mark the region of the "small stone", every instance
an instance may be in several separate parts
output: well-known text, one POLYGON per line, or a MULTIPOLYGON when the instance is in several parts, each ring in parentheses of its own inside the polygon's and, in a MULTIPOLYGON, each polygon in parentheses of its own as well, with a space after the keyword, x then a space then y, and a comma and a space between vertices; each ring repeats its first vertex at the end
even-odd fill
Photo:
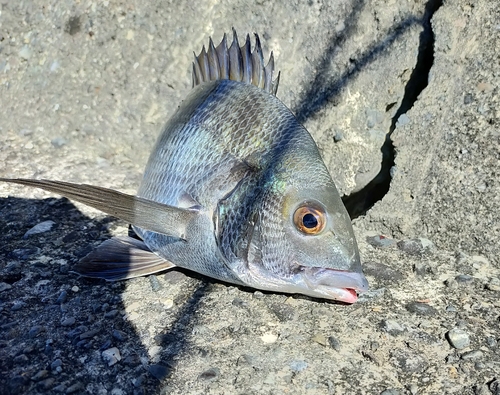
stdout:
POLYGON ((409 311, 418 315, 426 316, 435 315, 437 314, 437 310, 433 307, 425 303, 419 302, 411 302, 406 305, 406 309, 409 311))
POLYGON ((43 233, 51 230, 51 229, 55 223, 55 222, 51 220, 47 220, 40 223, 36 225, 27 231, 23 236, 23 238, 27 238, 32 235, 37 234, 43 233))
POLYGON ((44 326, 36 325, 29 330, 29 337, 32 338, 33 338, 39 335, 39 334, 45 330, 44 326))
POLYGON ((446 336, 451 346, 457 349, 462 349, 470 345, 470 340, 469 336, 464 330, 456 328, 455 328, 447 332, 446 336))
POLYGON ((477 395, 491 395, 491 393, 487 385, 485 384, 481 385, 476 385, 474 388, 474 394, 477 395))
POLYGON ((313 341, 323 346, 328 346, 329 344, 328 340, 327 339, 323 334, 319 333, 312 337, 312 339, 313 341))
POLYGON ((308 363, 302 360, 295 360, 290 363, 290 369, 295 372, 300 372, 304 370, 308 367, 308 363))
POLYGON ((57 300, 56 301, 57 304, 62 304, 66 302, 67 300, 67 293, 66 291, 62 291, 59 296, 57 300))
POLYGON ((417 395, 418 393, 418 388, 417 384, 411 383, 413 384, 408 385, 408 389, 411 395, 417 395))
POLYGON ((162 301, 164 302, 162 302, 165 308, 165 309, 169 309, 173 307, 174 303, 175 302, 171 299, 169 298, 164 300, 162 301))
POLYGON ((479 350, 471 350, 473 351, 469 351, 462 354, 461 357, 464 360, 478 360, 482 358, 483 356, 483 352, 479 350))
POLYGON ((0 292, 7 291, 5 290, 9 290, 13 287, 9 284, 4 282, 0 282, 0 292))
POLYGON ((402 395, 402 392, 396 389, 390 388, 391 389, 387 389, 381 392, 380 395, 402 395))
POLYGON ((76 293, 77 292, 79 291, 79 287, 75 285, 75 287, 74 285, 71 289, 71 291, 76 293))
POLYGON ((61 323, 62 326, 71 326, 75 324, 76 323, 76 319, 73 317, 69 317, 67 318, 62 320, 61 323))
POLYGON ((470 285, 473 284, 474 280, 474 279, 472 276, 464 274, 454 277, 458 284, 470 285))
POLYGON ((67 140, 62 137, 57 137, 51 140, 52 147, 59 148, 67 144, 67 140))
POLYGON ((70 394, 78 392, 84 389, 84 385, 82 383, 78 382, 74 384, 67 388, 65 392, 66 394, 70 394))
POLYGON ((149 366, 148 370, 151 375, 160 381, 166 378, 169 374, 171 370, 169 367, 162 365, 158 364, 154 364, 149 366))
POLYGON ((32 50, 27 46, 23 46, 23 48, 19 51, 19 55, 22 59, 26 60, 28 60, 31 58, 32 54, 32 50))
POLYGON ((54 370, 59 367, 62 367, 62 361, 61 359, 58 359, 54 360, 51 364, 51 369, 54 370))
POLYGON ((19 354, 21 355, 17 355, 14 359, 14 362, 17 364, 25 364, 29 360, 27 356, 24 354, 19 354))
POLYGON ((453 290, 458 288, 458 283, 455 278, 450 278, 446 280, 445 280, 444 284, 449 288, 453 290))
POLYGON ((411 255, 418 255, 422 253, 424 249, 422 243, 419 239, 407 239, 409 240, 404 240, 400 241, 397 243, 397 247, 402 251, 411 255))
POLYGON ((156 276, 154 275, 150 275, 148 278, 150 282, 151 288, 153 292, 159 292, 163 287, 156 276))
POLYGON ((82 340, 92 338, 97 334, 99 333, 99 329, 93 329, 95 330, 90 330, 82 333, 80 334, 79 339, 82 340))
POLYGON ((382 248, 390 247, 396 245, 396 240, 387 237, 382 235, 378 235, 374 236, 371 236, 366 238, 367 242, 371 245, 375 247, 382 248))
POLYGON ((25 306, 26 306, 26 303, 21 301, 14 301, 13 305, 11 307, 11 311, 18 311, 25 306))
POLYGON ((102 351, 104 352, 101 353, 103 360, 109 365, 107 366, 112 366, 114 365, 121 360, 121 357, 119 349, 115 347, 102 351))
POLYGON ((112 333, 112 337, 119 341, 124 341, 126 339, 126 335, 125 332, 115 329, 114 329, 112 333))
POLYGON ((270 310, 275 314, 279 321, 284 322, 292 320, 295 316, 295 309, 291 306, 289 304, 275 303, 270 306, 270 310))
POLYGON ((500 292, 500 280, 497 278, 492 278, 488 284, 486 284, 486 289, 496 292, 500 292))
POLYGON ((114 310, 111 310, 105 313, 104 316, 106 318, 113 318, 117 316, 119 312, 117 309, 112 309, 114 310))
POLYGON ((44 369, 45 370, 41 370, 35 374, 35 375, 31 377, 31 380, 35 381, 39 381, 47 377, 49 372, 48 371, 44 369))
POLYGON ((51 377, 50 378, 37 382, 37 388, 41 390, 47 391, 51 389, 52 389, 53 386, 55 382, 55 378, 51 377))
POLYGON ((383 320, 380 324, 381 329, 386 332, 392 335, 396 335, 400 334, 404 332, 404 328, 397 322, 393 320, 383 320))
POLYGON ((264 295, 261 291, 256 291, 253 293, 253 297, 257 299, 261 299, 265 296, 264 295))
POLYGON ((218 368, 210 368, 199 375, 198 377, 200 380, 211 381, 217 378, 220 374, 220 372, 218 368))
POLYGON ((278 337, 276 334, 270 333, 265 333, 265 334, 261 336, 261 339, 264 343, 269 344, 275 343, 277 341, 278 337))
POLYGON ((337 351, 340 351, 341 345, 338 339, 332 336, 329 336, 328 339, 328 341, 331 347, 337 351))

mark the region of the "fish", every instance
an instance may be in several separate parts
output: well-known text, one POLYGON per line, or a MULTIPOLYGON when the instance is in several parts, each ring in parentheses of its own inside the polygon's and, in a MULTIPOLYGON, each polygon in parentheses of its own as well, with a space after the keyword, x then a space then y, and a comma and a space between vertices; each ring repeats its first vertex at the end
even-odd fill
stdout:
POLYGON ((226 33, 217 48, 210 37, 207 50, 204 45, 199 55, 194 54, 192 69, 192 89, 162 130, 148 160, 137 194, 131 195, 103 187, 59 181, 15 178, 0 180, 43 189, 91 206, 130 223, 137 237, 117 236, 105 241, 73 267, 74 272, 83 276, 115 281, 153 274, 175 267, 185 268, 220 281, 261 290, 292 294, 299 294, 350 304, 356 302, 359 294, 368 290, 368 282, 363 272, 356 240, 350 219, 330 174, 312 137, 277 96, 280 73, 275 73, 273 52, 265 65, 260 37, 254 32, 255 43, 252 51, 249 33, 241 46, 233 28, 233 39, 229 46, 226 33))

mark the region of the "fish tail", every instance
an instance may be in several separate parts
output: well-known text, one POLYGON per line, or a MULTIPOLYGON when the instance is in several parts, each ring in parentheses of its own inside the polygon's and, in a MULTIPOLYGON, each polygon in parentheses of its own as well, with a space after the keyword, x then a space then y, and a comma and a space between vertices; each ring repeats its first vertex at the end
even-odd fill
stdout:
POLYGON ((240 46, 235 29, 233 27, 233 41, 228 49, 226 33, 219 45, 215 47, 211 38, 209 40, 208 51, 203 47, 199 55, 194 54, 192 78, 193 87, 208 81, 227 79, 244 82, 255 85, 271 94, 276 95, 279 81, 279 71, 277 78, 273 81, 274 67, 274 59, 272 51, 267 65, 264 64, 264 59, 259 36, 255 33, 255 44, 253 52, 251 50, 250 35, 247 34, 244 45, 240 46))

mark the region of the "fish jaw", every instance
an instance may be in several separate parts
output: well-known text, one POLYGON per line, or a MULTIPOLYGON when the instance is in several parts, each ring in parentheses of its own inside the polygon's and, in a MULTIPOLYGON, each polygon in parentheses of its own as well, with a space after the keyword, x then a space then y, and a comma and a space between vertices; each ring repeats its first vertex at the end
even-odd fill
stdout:
POLYGON ((362 293, 368 291, 368 281, 362 273, 358 272, 354 272, 342 271, 333 269, 316 267, 303 267, 302 271, 295 276, 302 276, 303 283, 308 289, 302 292, 311 296, 321 297, 351 304, 357 301, 357 293, 362 293))
POLYGON ((296 269, 293 275, 289 276, 278 276, 269 272, 260 266, 252 265, 247 266, 243 265, 237 269, 235 274, 239 277, 243 284, 262 290, 295 294, 302 294, 312 297, 333 300, 349 304, 355 303, 358 298, 358 294, 368 291, 368 282, 362 272, 336 270, 331 268, 302 266, 295 264, 296 269))

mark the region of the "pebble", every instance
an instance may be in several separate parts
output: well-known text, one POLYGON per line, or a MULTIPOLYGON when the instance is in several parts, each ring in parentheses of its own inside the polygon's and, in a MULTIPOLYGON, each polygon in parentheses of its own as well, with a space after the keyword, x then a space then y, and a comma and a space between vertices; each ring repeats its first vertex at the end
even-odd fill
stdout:
POLYGON ((308 363, 306 361, 302 360, 294 360, 289 365, 291 370, 295 372, 300 372, 304 370, 308 367, 308 363))
POLYGON ((121 357, 119 349, 115 347, 102 351, 104 352, 101 353, 103 360, 109 365, 107 366, 112 366, 114 365, 121 360, 121 357))
POLYGON ((26 303, 22 301, 14 301, 13 305, 11 307, 11 311, 17 311, 26 306, 26 303))
POLYGON ((166 378, 169 374, 171 370, 169 367, 162 365, 158 364, 154 364, 149 366, 148 370, 151 375, 160 381, 166 378))
POLYGON ((270 333, 266 333, 261 336, 261 339, 264 343, 269 344, 275 343, 277 341, 278 337, 276 334, 270 333))
POLYGON ((386 332, 392 335, 397 335, 403 332, 404 332, 404 328, 397 322, 393 320, 382 320, 380 324, 381 329, 386 332))
POLYGON ((482 358, 483 356, 483 352, 479 350, 471 350, 473 351, 469 351, 462 354, 461 357, 464 360, 478 360, 482 358))
POLYGON ((387 389, 381 392, 380 395, 402 395, 401 391, 400 391, 396 389, 390 388, 392 389, 387 389))
POLYGON ((42 390, 46 391, 50 390, 53 386, 55 382, 55 378, 51 377, 37 383, 37 388, 42 390))
POLYGON ((27 356, 25 354, 21 354, 14 357, 14 362, 17 364, 25 364, 29 360, 27 356))
POLYGON ((402 240, 397 243, 397 247, 402 251, 411 255, 417 255, 422 253, 424 249, 424 248, 420 239, 408 239, 406 240, 402 240))
POLYGON ((31 380, 35 381, 39 381, 47 377, 49 372, 48 371, 44 369, 45 370, 41 370, 35 374, 35 375, 31 377, 31 380))
POLYGON ((116 317, 119 313, 120 312, 116 309, 112 310, 111 310, 105 313, 104 316, 106 318, 112 318, 116 317))
POLYGON ((55 223, 55 222, 51 220, 47 220, 40 223, 36 225, 27 231, 23 236, 24 239, 27 238, 32 235, 37 234, 43 233, 51 230, 51 229, 55 223))
POLYGON ((438 311, 433 307, 428 304, 420 302, 411 302, 406 305, 406 309, 410 312, 414 313, 418 315, 428 316, 432 315, 436 315, 438 311))
POLYGON ((446 337, 448 340, 451 346, 457 349, 462 349, 470 345, 470 339, 468 334, 464 330, 456 328, 454 328, 447 332, 446 337))
POLYGON ((79 339, 82 340, 92 338, 101 330, 97 329, 93 329, 95 330, 90 330, 82 333, 80 334, 79 339))
POLYGON ((32 54, 32 50, 27 46, 23 46, 23 48, 18 53, 20 57, 21 58, 25 60, 29 60, 31 58, 32 54))
POLYGON ((386 237, 382 235, 378 235, 374 236, 370 236, 366 238, 367 242, 371 245, 375 247, 382 248, 390 247, 396 245, 396 240, 386 237))
POLYGON ((57 300, 56 301, 57 304, 64 304, 67 300, 67 291, 62 291, 59 296, 57 300))
POLYGON ((486 284, 486 289, 496 292, 500 292, 500 280, 497 278, 492 278, 488 284, 486 284))
POLYGON ((0 282, 0 292, 7 291, 5 290, 9 290, 13 287, 9 284, 4 282, 0 282))
POLYGON ((465 285, 472 285, 474 281, 474 279, 472 276, 464 274, 462 274, 457 276, 456 275, 455 279, 457 282, 457 283, 465 285))
POLYGON ((74 384, 67 388, 65 392, 67 394, 71 394, 80 391, 84 389, 84 385, 82 383, 78 382, 74 384))
POLYGON ((56 148, 59 148, 67 144, 67 140, 62 137, 57 137, 51 140, 51 145, 56 148))
POLYGON ((165 308, 165 309, 169 309, 173 307, 174 303, 175 302, 171 299, 169 298, 162 301, 162 302, 165 308))
POLYGON ((491 393, 487 385, 485 384, 481 384, 483 385, 476 385, 474 388, 474 394, 477 395, 491 395, 491 393))
POLYGON ((76 293, 77 292, 79 291, 79 287, 75 285, 75 287, 74 285, 71 289, 71 291, 76 293))
POLYGON ((329 336, 328 339, 330 345, 334 350, 339 351, 340 351, 341 345, 340 341, 336 338, 332 336, 329 336))
POLYGON ((39 325, 34 325, 29 331, 29 337, 32 338, 36 337, 38 335, 46 329, 44 327, 39 325))
POLYGON ((319 333, 315 335, 312 338, 313 341, 323 346, 328 346, 329 344, 328 339, 323 334, 319 333))
POLYGON ((61 325, 64 326, 71 326, 75 324, 76 323, 76 319, 73 317, 68 317, 68 318, 61 320, 61 325))
POLYGON ((220 370, 217 368, 211 368, 201 373, 198 377, 198 379, 207 381, 211 381, 217 378, 220 374, 220 370))
POLYGON ((112 337, 119 341, 124 341, 126 338, 126 333, 122 331, 115 329, 112 332, 112 337))
POLYGON ((57 359, 53 361, 50 366, 51 366, 51 369, 54 370, 58 368, 62 367, 62 361, 61 359, 57 359))
POLYGON ((159 292, 163 287, 161 283, 159 281, 156 275, 149 275, 148 278, 153 292, 159 292))

